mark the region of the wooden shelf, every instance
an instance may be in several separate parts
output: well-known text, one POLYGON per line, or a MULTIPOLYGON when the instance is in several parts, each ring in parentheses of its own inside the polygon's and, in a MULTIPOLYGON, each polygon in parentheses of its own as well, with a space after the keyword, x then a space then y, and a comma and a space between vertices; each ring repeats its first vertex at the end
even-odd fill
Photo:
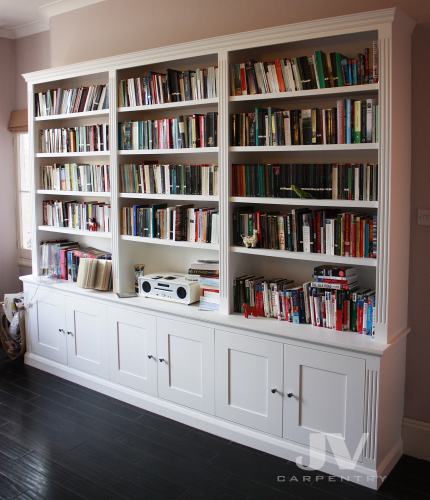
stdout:
POLYGON ((120 150, 117 152, 121 155, 159 155, 190 154, 199 154, 218 153, 218 147, 207 147, 205 148, 194 148, 162 149, 150 149, 128 150, 120 150))
POLYGON ((204 201, 218 202, 219 200, 218 196, 208 195, 187 195, 165 194, 154 194, 132 193, 125 193, 123 192, 119 194, 119 198, 138 199, 146 199, 169 200, 193 201, 197 202, 204 201))
POLYGON ((136 242, 153 244, 189 248, 195 248, 209 250, 219 250, 219 244, 203 243, 184 241, 177 241, 164 239, 154 238, 135 236, 125 235, 121 235, 121 239, 125 241, 129 241, 136 242))
POLYGON ((164 109, 187 108, 203 106, 218 104, 218 98, 209 98, 205 99, 191 100, 186 101, 174 102, 158 104, 124 107, 119 107, 117 112, 136 112, 141 111, 160 110, 164 109))
POLYGON ((234 253, 238 253, 280 258, 308 261, 331 263, 346 265, 364 266, 371 267, 376 267, 378 259, 368 258, 346 257, 329 255, 316 253, 294 252, 283 250, 256 248, 247 248, 239 246, 233 246, 229 249, 234 253))
POLYGON ((64 152, 42 153, 36 153, 36 158, 51 158, 72 157, 86 157, 105 156, 109 156, 111 152, 107 151, 95 151, 91 152, 64 152))
POLYGON ((349 86, 329 88, 285 92, 247 95, 235 96, 230 96, 230 102, 239 102, 256 101, 293 99, 311 97, 316 97, 335 96, 347 94, 375 93, 379 91, 379 83, 375 84, 370 84, 349 86))
POLYGON ((45 231, 50 232, 67 234, 74 235, 80 235, 101 238, 111 238, 111 232, 93 231, 83 230, 64 227, 49 226, 45 225, 42 225, 37 227, 39 231, 45 231))
POLYGON ((103 116, 109 116, 109 109, 104 109, 102 110, 88 111, 84 112, 72 113, 43 116, 36 117, 33 119, 37 122, 45 121, 58 120, 78 118, 96 117, 103 116))
POLYGON ((111 192, 101 192, 81 191, 77 191, 55 190, 50 190, 38 189, 36 194, 46 194, 56 196, 65 196, 88 197, 101 197, 106 198, 111 196, 111 192))
POLYGON ((379 143, 358 143, 356 144, 336 144, 302 145, 278 146, 232 146, 229 148, 230 152, 304 152, 311 151, 315 152, 332 151, 374 151, 379 149, 379 143))
POLYGON ((230 201, 236 203, 250 204, 273 205, 321 207, 338 207, 351 209, 356 208, 378 208, 378 201, 366 201, 344 200, 320 199, 310 199, 288 198, 255 197, 236 197, 230 197, 230 201))

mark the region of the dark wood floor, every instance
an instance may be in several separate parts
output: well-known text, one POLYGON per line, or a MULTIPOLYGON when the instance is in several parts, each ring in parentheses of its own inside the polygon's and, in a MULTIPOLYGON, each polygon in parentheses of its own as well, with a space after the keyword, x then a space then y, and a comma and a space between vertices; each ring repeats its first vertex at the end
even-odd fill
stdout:
POLYGON ((328 476, 318 473, 305 474, 292 463, 236 444, 136 408, 42 372, 16 363, 0 362, 0 499, 43 499, 64 500, 82 498, 107 500, 120 498, 157 500, 162 499, 198 500, 227 499, 237 500, 314 499, 322 500, 335 499, 363 500, 370 499, 398 499, 407 500, 430 499, 430 463, 407 457, 403 458, 378 493, 347 482, 330 482, 328 476), (279 475, 284 482, 277 481, 279 475))

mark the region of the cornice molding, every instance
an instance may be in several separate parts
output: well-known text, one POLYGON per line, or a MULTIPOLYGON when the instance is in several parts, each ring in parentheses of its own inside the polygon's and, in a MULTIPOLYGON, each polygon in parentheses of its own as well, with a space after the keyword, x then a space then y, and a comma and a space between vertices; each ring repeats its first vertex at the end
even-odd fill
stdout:
POLYGON ((40 4, 39 10, 48 18, 50 18, 68 12, 72 11, 94 4, 102 2, 106 0, 54 0, 41 5, 40 4))
POLYGON ((49 80, 70 78, 95 73, 160 62, 164 60, 171 60, 208 54, 226 50, 234 50, 295 41, 352 33, 360 31, 371 31, 379 29, 383 25, 390 25, 394 20, 396 13, 396 8, 388 8, 379 10, 297 23, 227 35, 178 44, 93 60, 25 74, 23 76, 27 82, 38 83, 49 80))

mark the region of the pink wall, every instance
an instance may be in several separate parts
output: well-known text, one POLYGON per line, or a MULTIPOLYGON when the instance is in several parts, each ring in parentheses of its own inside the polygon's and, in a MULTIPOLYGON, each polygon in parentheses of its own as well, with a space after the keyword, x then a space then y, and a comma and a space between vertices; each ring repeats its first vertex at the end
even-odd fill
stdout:
POLYGON ((10 113, 14 109, 15 91, 15 61, 14 44, 13 40, 0 39, 0 149, 0 242, 0 301, 5 293, 15 291, 20 286, 17 279, 18 271, 18 265, 16 255, 16 233, 15 210, 15 176, 13 166, 13 153, 12 134, 7 130, 10 113))
MULTIPOLYGON (((219 0, 215 2, 206 0, 183 0, 179 3, 168 0, 107 0, 88 7, 52 18, 50 35, 51 61, 54 66, 208 37, 289 23, 376 9, 398 6, 418 22, 413 37, 413 127, 411 253, 411 271, 409 287, 409 322, 413 330, 408 341, 408 356, 406 386, 405 415, 411 418, 430 422, 430 402, 428 396, 428 386, 430 382, 430 364, 427 358, 430 351, 430 338, 427 315, 430 304, 427 289, 430 278, 430 267, 428 263, 430 248, 430 228, 416 226, 417 207, 430 208, 430 198, 428 191, 430 184, 430 170, 427 164, 426 137, 428 128, 427 118, 430 102, 428 87, 430 76, 428 61, 428 50, 430 46, 430 2, 419 0, 335 0, 328 2, 321 0, 219 0)), ((46 41, 40 41, 40 47, 46 47, 46 41)))

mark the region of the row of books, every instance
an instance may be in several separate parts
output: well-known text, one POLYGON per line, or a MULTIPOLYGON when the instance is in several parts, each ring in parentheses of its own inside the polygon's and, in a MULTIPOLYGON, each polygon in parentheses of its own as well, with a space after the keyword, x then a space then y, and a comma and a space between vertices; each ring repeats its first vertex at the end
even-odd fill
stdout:
POLYGON ((128 193, 159 194, 182 195, 218 195, 219 189, 219 171, 217 165, 209 165, 205 164, 195 165, 173 165, 153 163, 147 163, 145 164, 124 164, 120 166, 120 175, 121 191, 128 193))
POLYGON ((249 61, 242 63, 236 63, 231 66, 231 92, 233 96, 284 92, 365 84, 377 83, 379 75, 378 66, 378 42, 374 41, 371 48, 365 48, 363 53, 359 53, 356 57, 347 57, 337 52, 326 53, 322 51, 315 51, 313 55, 290 58, 280 58, 270 62, 263 62, 249 61))
POLYGON ((219 244, 219 214, 217 209, 209 208, 195 208, 191 205, 178 205, 170 207, 165 204, 155 204, 153 205, 136 205, 123 207, 121 216, 122 234, 127 235, 171 240, 176 241, 183 241, 219 244))
POLYGON ((232 196, 246 197, 303 198, 368 201, 376 201, 378 194, 378 165, 373 163, 347 164, 339 164, 232 164, 232 196))
POLYGON ((78 282, 77 285, 93 288, 100 290, 112 290, 112 278, 111 253, 100 250, 90 247, 82 247, 76 242, 65 240, 56 240, 52 241, 41 242, 40 247, 40 253, 41 257, 40 266, 42 275, 57 279, 67 280, 73 282, 78 282), (97 262, 97 265, 84 265, 81 271, 81 265, 84 260, 92 260, 97 262))
POLYGON ((215 310, 219 310, 220 304, 220 290, 219 267, 219 260, 198 260, 195 262, 191 263, 188 270, 188 274, 199 276, 199 283, 201 291, 199 306, 200 310, 210 311, 215 310))
POLYGON ((320 266, 314 270, 314 282, 307 282, 297 286, 293 281, 287 278, 266 279, 262 276, 251 274, 238 277, 234 280, 234 310, 247 316, 274 318, 296 324, 310 324, 339 331, 350 331, 373 336, 375 320, 375 294, 374 290, 359 287, 356 275, 352 278, 327 276, 318 272, 332 266, 320 266), (329 287, 334 283, 338 288, 329 287))
POLYGON ((233 239, 235 245, 244 246, 243 238, 247 236, 256 236, 258 248, 286 250, 296 252, 316 253, 349 257, 357 257, 376 258, 377 250, 377 215, 367 215, 348 212, 338 212, 334 210, 328 210, 292 209, 288 214, 279 214, 279 212, 263 212, 256 210, 244 208, 233 211, 233 239))
POLYGON ((107 164, 84 164, 68 163, 66 164, 61 164, 45 165, 41 166, 41 188, 46 190, 69 191, 100 192, 110 192, 110 166, 107 164))
POLYGON ((110 204, 95 201, 88 202, 45 200, 43 202, 43 224, 48 226, 63 227, 74 229, 93 231, 110 232, 111 222, 111 208, 110 204))
POLYGON ((182 115, 178 117, 153 120, 133 121, 127 121, 119 124, 119 139, 120 149, 126 150, 157 149, 170 149, 212 147, 217 146, 217 112, 210 112, 205 114, 182 115))
POLYGON ((99 110, 108 109, 108 86, 104 84, 100 85, 83 86, 78 88, 66 89, 59 88, 47 90, 46 92, 40 92, 35 94, 35 115, 39 117, 61 114, 66 114, 99 110))
POLYGON ((184 101, 217 97, 217 92, 218 68, 214 66, 206 68, 198 68, 194 70, 179 71, 172 69, 167 69, 166 73, 154 72, 149 72, 146 76, 125 79, 120 81, 118 98, 120 107, 124 107, 148 105, 184 101))
POLYGON ((45 153, 85 152, 105 151, 109 151, 109 126, 106 124, 93 125, 65 128, 55 128, 45 129, 40 131, 40 152, 45 153))
POLYGON ((371 143, 379 142, 378 123, 379 105, 372 99, 363 100, 339 99, 336 106, 328 109, 310 109, 282 110, 274 108, 255 108, 255 112, 237 113, 231 115, 231 146, 269 146, 292 145, 371 143))

